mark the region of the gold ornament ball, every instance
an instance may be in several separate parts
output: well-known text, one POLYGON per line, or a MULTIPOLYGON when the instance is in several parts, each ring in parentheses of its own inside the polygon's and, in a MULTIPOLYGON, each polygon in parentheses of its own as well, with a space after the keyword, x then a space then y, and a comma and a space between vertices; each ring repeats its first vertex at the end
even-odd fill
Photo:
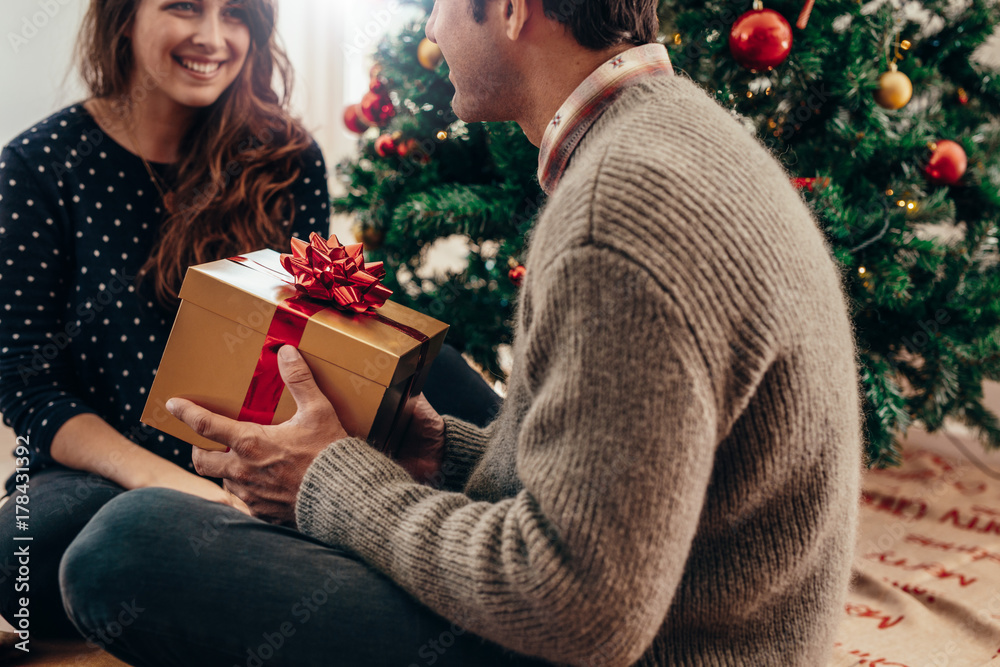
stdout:
POLYGON ((879 88, 875 93, 875 100, 881 107, 891 110, 898 110, 909 102, 913 93, 913 88, 910 80, 904 73, 894 70, 882 74, 879 80, 879 88))
POLYGON ((363 243, 365 250, 377 250, 381 248, 384 241, 384 232, 371 228, 364 228, 361 233, 361 237, 360 241, 363 243))
POLYGON ((419 63, 426 69, 433 71, 438 67, 443 59, 443 55, 438 45, 432 42, 429 39, 425 38, 419 43, 417 55, 419 63))

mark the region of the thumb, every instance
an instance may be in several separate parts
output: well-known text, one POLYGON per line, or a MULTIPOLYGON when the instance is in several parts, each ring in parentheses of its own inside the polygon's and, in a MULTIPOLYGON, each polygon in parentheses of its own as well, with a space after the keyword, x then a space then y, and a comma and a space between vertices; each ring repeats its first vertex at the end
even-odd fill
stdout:
POLYGON ((297 349, 290 345, 284 345, 278 352, 278 364, 281 377, 296 403, 299 411, 316 406, 318 401, 329 402, 320 391, 307 364, 297 349))

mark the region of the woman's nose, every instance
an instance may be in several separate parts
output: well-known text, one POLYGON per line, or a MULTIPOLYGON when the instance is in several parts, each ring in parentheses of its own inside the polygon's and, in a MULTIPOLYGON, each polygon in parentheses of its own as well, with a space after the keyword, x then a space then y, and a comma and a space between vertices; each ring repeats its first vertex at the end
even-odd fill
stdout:
POLYGON ((220 49, 224 46, 224 42, 221 17, 212 12, 205 12, 197 25, 197 29, 192 41, 198 45, 210 47, 214 50, 220 49))

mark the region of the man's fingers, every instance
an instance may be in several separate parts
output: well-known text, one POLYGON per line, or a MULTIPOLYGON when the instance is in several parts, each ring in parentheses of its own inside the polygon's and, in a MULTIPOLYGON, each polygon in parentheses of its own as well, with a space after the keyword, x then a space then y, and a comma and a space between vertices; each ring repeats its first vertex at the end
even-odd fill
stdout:
POLYGON ((329 400, 323 395, 316 384, 310 369, 296 348, 290 345, 285 345, 279 350, 278 357, 280 375, 296 403, 299 411, 329 404, 329 400))
POLYGON ((197 473, 205 477, 225 479, 233 475, 233 467, 239 460, 231 454, 215 451, 207 451, 193 445, 192 450, 192 462, 197 473))
POLYGON ((247 431, 247 425, 220 415, 211 412, 185 399, 179 398, 172 398, 166 402, 166 409, 175 417, 187 425, 200 435, 216 442, 232 448, 241 454, 246 454, 247 445, 250 441, 247 431))

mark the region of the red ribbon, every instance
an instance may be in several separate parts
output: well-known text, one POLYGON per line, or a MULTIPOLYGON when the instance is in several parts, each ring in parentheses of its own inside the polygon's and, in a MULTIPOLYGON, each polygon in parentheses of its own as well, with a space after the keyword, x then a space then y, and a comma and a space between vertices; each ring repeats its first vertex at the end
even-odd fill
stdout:
POLYGON ((313 232, 308 245, 298 239, 292 238, 293 256, 281 255, 281 263, 295 278, 295 283, 272 269, 240 255, 229 260, 259 272, 263 271, 281 281, 294 286, 304 294, 279 301, 271 322, 239 414, 238 420, 265 425, 272 423, 284 386, 277 366, 277 353, 283 345, 289 344, 298 347, 307 322, 315 315, 331 306, 349 312, 371 317, 417 340, 420 346, 416 367, 395 413, 389 434, 395 431, 415 382, 421 373, 429 346, 429 338, 418 330, 394 321, 373 310, 383 305, 391 291, 377 282, 385 274, 381 263, 364 263, 359 244, 357 251, 340 245, 335 236, 331 237, 332 246, 313 232), (314 293, 330 294, 330 301, 324 303, 314 300, 314 293), (329 281, 330 276, 349 284, 334 284, 329 281))
POLYGON ((284 387, 278 368, 277 353, 283 345, 290 344, 297 348, 303 334, 306 322, 317 313, 325 309, 324 305, 296 297, 292 297, 278 303, 239 414, 238 420, 265 425, 271 424, 284 387))

